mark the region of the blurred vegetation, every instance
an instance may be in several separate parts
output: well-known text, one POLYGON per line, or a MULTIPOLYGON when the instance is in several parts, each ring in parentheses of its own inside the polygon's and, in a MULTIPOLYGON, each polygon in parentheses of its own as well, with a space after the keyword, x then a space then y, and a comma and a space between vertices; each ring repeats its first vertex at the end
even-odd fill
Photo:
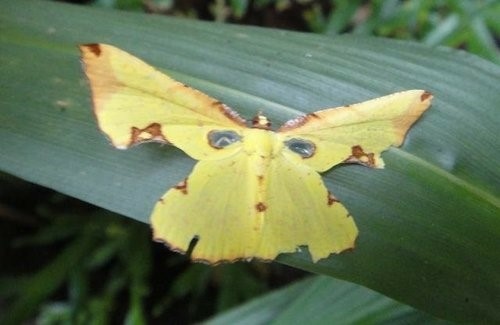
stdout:
MULTIPOLYGON (((9 176, 0 174, 0 309, 4 323, 16 324, 31 319, 41 324, 81 323, 148 323, 152 321, 186 323, 199 321, 271 289, 283 285, 304 275, 301 271, 274 264, 246 263, 210 267, 199 264, 192 264, 183 256, 170 252, 161 245, 151 242, 148 226, 113 214, 68 197, 9 176)), ((384 1, 340 0, 322 1, 300 0, 215 0, 211 1, 137 0, 95 0, 91 1, 73 1, 95 6, 215 21, 254 25, 335 35, 343 33, 350 33, 416 40, 432 45, 443 45, 464 49, 499 64, 500 1, 418 0, 399 1, 393 0, 384 1)))
POLYGON ((205 20, 243 24, 335 35, 345 33, 380 36, 401 39, 417 40, 429 45, 442 45, 463 49, 500 64, 500 54, 498 46, 500 37, 500 1, 496 0, 325 0, 214 0, 206 1, 186 0, 182 1, 168 0, 94 0, 83 2, 96 6, 126 10, 141 11, 157 14, 171 15, 205 20))

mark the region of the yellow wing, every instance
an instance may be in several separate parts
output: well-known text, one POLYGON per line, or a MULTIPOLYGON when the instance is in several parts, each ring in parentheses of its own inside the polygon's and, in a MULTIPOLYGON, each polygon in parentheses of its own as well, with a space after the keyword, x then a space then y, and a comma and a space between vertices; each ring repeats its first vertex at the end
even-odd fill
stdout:
POLYGON ((331 254, 354 248, 358 230, 352 217, 343 205, 328 191, 323 182, 320 175, 307 165, 287 159, 284 154, 271 161, 269 168, 266 202, 266 209, 264 217, 265 223, 262 230, 262 235, 257 251, 257 256, 269 256, 273 258, 281 252, 294 252, 298 245, 307 247, 314 263, 327 257, 331 254), (280 252, 279 248, 286 248, 280 252))
POLYGON ((227 158, 215 161, 199 161, 188 178, 166 193, 156 205, 152 214, 152 226, 155 238, 168 244, 175 251, 186 252, 194 238, 198 239, 191 254, 192 259, 215 263, 256 257, 262 259, 273 260, 278 254, 296 252, 300 246, 308 246, 313 262, 353 247, 357 234, 357 229, 347 210, 330 194, 324 185, 319 174, 306 165, 288 160, 281 154, 282 144, 278 142, 273 132, 253 129, 245 132, 242 144, 238 146, 239 153, 227 158))
POLYGON ((278 131, 282 141, 289 143, 298 150, 307 150, 301 157, 289 153, 288 158, 303 162, 321 173, 342 162, 350 162, 361 163, 368 166, 382 168, 384 164, 379 154, 390 146, 401 146, 407 132, 411 126, 423 113, 430 106, 432 95, 424 90, 409 90, 351 105, 318 111, 287 122, 278 131), (308 147, 313 154, 309 155, 307 151, 308 147))
POLYGON ((207 145, 198 145, 207 142, 207 135, 210 130, 221 128, 238 132, 246 125, 244 120, 228 107, 215 99, 174 80, 135 57, 113 46, 104 44, 88 44, 80 46, 84 69, 89 81, 93 96, 94 111, 100 127, 117 148, 124 149, 141 142, 148 141, 170 142, 195 159, 216 159, 219 155, 227 153, 207 145))

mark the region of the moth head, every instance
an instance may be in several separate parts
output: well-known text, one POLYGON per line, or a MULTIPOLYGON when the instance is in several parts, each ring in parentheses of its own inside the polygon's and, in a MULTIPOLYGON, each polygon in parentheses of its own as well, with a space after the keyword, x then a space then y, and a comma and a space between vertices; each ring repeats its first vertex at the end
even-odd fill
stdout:
POLYGON ((267 117, 262 114, 262 112, 259 112, 252 120, 252 128, 256 128, 266 130, 270 130, 271 127, 271 123, 267 117))

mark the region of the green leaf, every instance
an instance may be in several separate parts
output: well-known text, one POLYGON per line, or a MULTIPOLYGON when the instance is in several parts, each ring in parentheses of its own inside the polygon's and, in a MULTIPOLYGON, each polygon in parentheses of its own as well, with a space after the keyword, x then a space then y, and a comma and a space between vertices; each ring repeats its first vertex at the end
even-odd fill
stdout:
POLYGON ((281 256, 278 261, 308 270, 356 282, 442 318, 463 322, 500 322, 500 202, 500 148, 497 131, 500 120, 498 112, 500 67, 461 52, 441 48, 435 49, 412 43, 348 36, 330 39, 321 36, 248 27, 241 27, 93 9, 42 1, 0 1, 0 170, 133 218, 146 222, 156 200, 168 189, 188 174, 194 163, 176 148, 150 144, 123 151, 112 148, 98 131, 90 107, 89 92, 78 62, 77 44, 93 42, 112 43, 142 58, 178 79, 204 91, 233 107, 248 119, 261 109, 278 125, 302 112, 357 102, 401 90, 419 88, 430 90, 436 95, 433 106, 410 132, 403 147, 390 149, 384 155, 386 169, 374 170, 359 166, 338 166, 324 175, 328 187, 346 205, 358 224, 360 233, 355 249, 316 264, 311 263, 306 252, 281 256))
POLYGON ((437 320, 425 314, 363 287, 335 279, 323 276, 319 276, 306 279, 284 288, 257 298, 243 305, 223 313, 203 323, 207 325, 240 324, 256 325, 261 324, 299 324, 303 323, 318 324, 403 324, 407 325, 414 324, 446 324, 446 322, 437 320))

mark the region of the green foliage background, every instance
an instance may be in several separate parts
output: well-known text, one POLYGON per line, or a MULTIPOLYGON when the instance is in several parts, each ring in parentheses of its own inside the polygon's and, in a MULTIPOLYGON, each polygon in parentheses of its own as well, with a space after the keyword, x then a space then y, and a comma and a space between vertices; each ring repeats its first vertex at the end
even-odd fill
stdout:
MULTIPOLYGON (((4 323, 16 323, 35 316, 41 323, 66 322, 86 323, 174 321, 189 322, 200 320, 303 275, 296 267, 365 285, 441 318, 457 321, 498 322, 500 249, 498 141, 499 66, 458 52, 363 37, 371 34, 421 40, 429 45, 444 44, 463 47, 498 63, 498 2, 488 1, 336 1, 303 1, 297 12, 305 28, 331 36, 319 36, 223 25, 33 1, 1 2, 0 13, 0 86, 0 171, 0 196, 2 277, 0 283, 4 323), (221 99, 249 117, 261 106, 277 124, 305 110, 350 103, 409 87, 431 89, 436 96, 432 111, 413 129, 403 149, 392 149, 384 155, 388 168, 378 172, 354 166, 337 168, 325 174, 325 181, 355 215, 362 233, 355 253, 336 256, 316 265, 309 262, 306 253, 280 257, 279 261, 296 268, 258 263, 212 267, 190 264, 181 256, 169 253, 160 246, 151 246, 149 230, 144 225, 17 179, 11 174, 147 223, 151 202, 188 173, 193 163, 176 149, 145 146, 122 152, 110 148, 96 129, 89 107, 88 91, 79 68, 75 44, 96 41, 111 42, 143 58, 181 80, 221 99), (345 30, 359 36, 329 38, 345 30), (368 9, 371 14, 360 21, 357 17, 368 9)), ((439 322, 435 318, 365 288, 328 277, 309 278, 213 319, 214 324, 246 320, 250 323, 282 323, 303 319, 332 323, 439 322)), ((141 8, 233 22, 244 21, 252 12, 269 11, 277 15, 298 9, 286 1, 211 1, 208 16, 196 7, 184 12, 168 2, 107 1, 108 6, 141 8)))

